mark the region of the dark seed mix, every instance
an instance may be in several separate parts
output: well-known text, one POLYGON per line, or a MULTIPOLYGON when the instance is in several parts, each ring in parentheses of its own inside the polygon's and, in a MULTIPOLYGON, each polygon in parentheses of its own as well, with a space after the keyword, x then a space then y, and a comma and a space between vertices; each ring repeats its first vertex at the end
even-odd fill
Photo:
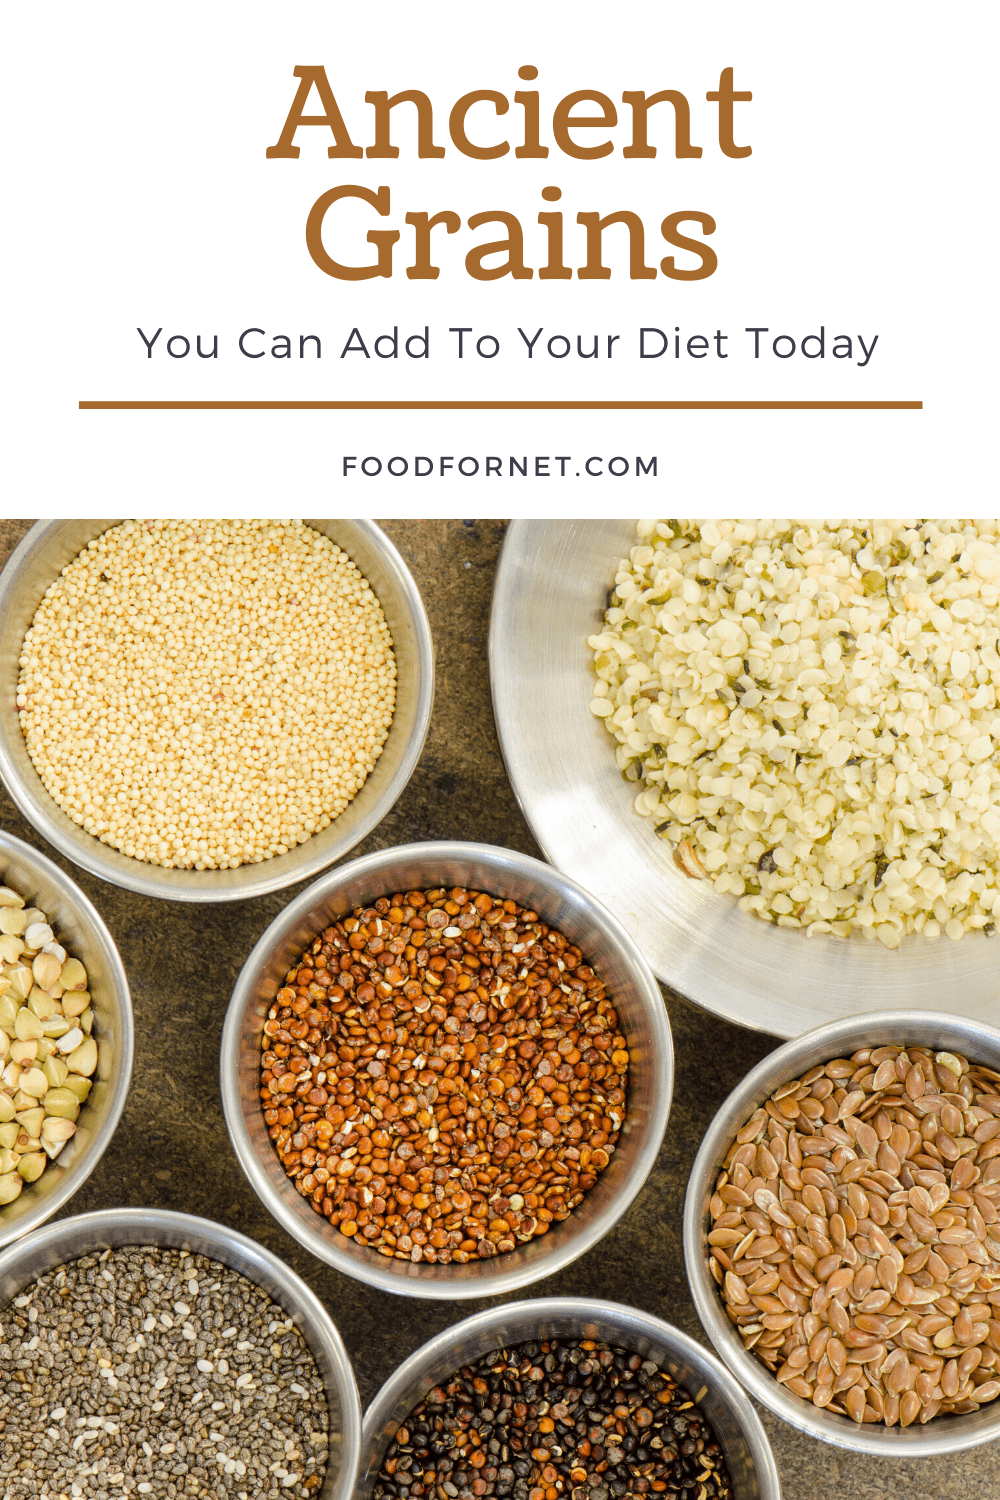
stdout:
POLYGON ((721 1447, 698 1406, 653 1362, 622 1348, 602 1343, 552 1339, 493 1351, 477 1364, 460 1368, 445 1385, 435 1388, 397 1431, 375 1485, 375 1499, 471 1500, 475 1497, 510 1497, 515 1500, 591 1500, 658 1495, 689 1500, 732 1500, 734 1492, 721 1447))
POLYGON ((322 931, 288 975, 265 1024, 261 1096, 266 1123, 286 1172, 313 1207, 343 1233, 389 1257, 459 1264, 509 1251, 569 1216, 607 1165, 625 1116, 628 1054, 613 1004, 580 949, 528 910, 470 889, 397 892, 322 931))
POLYGON ((311 1497, 321 1488, 328 1458, 328 1413, 323 1381, 299 1330, 266 1292, 228 1268, 203 1256, 152 1247, 126 1247, 75 1260, 42 1276, 0 1309, 0 1495, 6 1500, 112 1500, 125 1495, 153 1496, 155 1500, 261 1500, 265 1497, 311 1497))

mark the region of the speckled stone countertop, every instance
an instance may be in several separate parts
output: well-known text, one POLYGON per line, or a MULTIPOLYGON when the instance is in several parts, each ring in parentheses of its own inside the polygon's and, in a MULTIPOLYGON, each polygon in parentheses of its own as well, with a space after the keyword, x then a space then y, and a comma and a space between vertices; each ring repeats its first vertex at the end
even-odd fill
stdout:
MULTIPOLYGON (((392 1297, 351 1281, 312 1258, 271 1219, 249 1187, 228 1144, 220 1102, 217 1063, 222 1024, 233 984, 248 953, 269 922, 300 888, 240 904, 200 907, 154 901, 106 884, 68 863, 27 824, 1 789, 2 827, 44 851, 79 883, 106 920, 128 970, 136 1017, 136 1056, 131 1091, 118 1132, 93 1175, 66 1208, 62 1216, 105 1207, 151 1205, 204 1215, 245 1232, 285 1259, 324 1301, 339 1327, 355 1370, 364 1407, 401 1359, 448 1325, 492 1303, 438 1304, 392 1297)), ((437 648, 437 693, 428 741, 412 780, 390 815, 352 854, 417 840, 461 837, 539 854, 507 780, 492 719, 486 649, 491 585, 505 524, 495 521, 390 521, 381 523, 410 566, 424 598, 437 648)), ((518 1296, 576 1295, 633 1302, 705 1341, 688 1293, 681 1251, 681 1210, 689 1168, 712 1116, 742 1075, 776 1045, 778 1040, 724 1023, 664 989, 677 1055, 673 1110, 656 1167, 636 1201, 614 1230, 587 1256, 518 1296)), ((871 1460, 816 1443, 762 1412, 780 1472, 785 1500, 1000 1500, 1000 1471, 992 1447, 924 1461, 871 1460)), ((0 520, 0 563, 32 523, 0 520)))

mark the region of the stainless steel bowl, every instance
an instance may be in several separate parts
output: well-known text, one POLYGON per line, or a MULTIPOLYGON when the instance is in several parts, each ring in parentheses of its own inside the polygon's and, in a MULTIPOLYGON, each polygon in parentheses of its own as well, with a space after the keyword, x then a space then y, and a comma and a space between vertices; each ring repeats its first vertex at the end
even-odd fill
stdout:
POLYGON ((613 738, 589 710, 592 655, 586 638, 600 629, 618 563, 636 543, 634 520, 514 521, 508 529, 496 577, 490 631, 490 666, 495 716, 506 765, 522 810, 548 860, 584 885, 617 916, 660 978, 703 1008, 741 1025, 786 1038, 865 1009, 938 1009, 944 994, 955 1013, 988 1021, 1000 1000, 1000 973, 995 944, 973 933, 957 943, 908 937, 892 952, 858 934, 847 940, 776 927, 738 909, 735 899, 715 893, 709 881, 689 879, 675 867, 669 848, 632 809, 634 791, 616 769, 613 738))
POLYGON ((21 541, 0 574, 0 677, 4 706, 0 714, 0 776, 20 810, 37 831, 71 860, 99 877, 143 895, 205 903, 244 899, 266 894, 311 877, 345 855, 383 819, 400 796, 419 759, 429 724, 433 695, 433 649, 428 621, 417 587, 397 550, 373 522, 365 520, 313 520, 306 523, 335 540, 361 569, 380 601, 392 636, 397 668, 396 706, 390 732, 374 770, 348 808, 327 827, 284 855, 227 870, 166 869, 122 854, 77 826, 49 795, 30 760, 14 705, 19 659, 25 633, 46 589, 89 541, 120 522, 109 520, 39 520, 21 541))
POLYGON ((623 1214, 643 1184, 655 1160, 667 1125, 673 1080, 673 1054, 668 1020, 660 993, 640 954, 613 918, 581 888, 542 863, 513 851, 478 844, 442 842, 389 848, 350 863, 320 878, 285 909, 264 933, 239 975, 226 1017, 221 1048, 221 1089, 226 1122, 236 1154, 255 1191, 278 1222, 312 1253, 344 1273, 384 1290, 413 1297, 459 1299, 506 1294, 560 1269, 594 1246, 623 1214), (502 895, 532 910, 581 947, 614 998, 631 1057, 627 1118, 611 1162, 579 1207, 547 1234, 506 1255, 465 1265, 417 1264, 382 1256, 333 1230, 295 1189, 284 1172, 265 1125, 259 1098, 262 1029, 268 1010, 289 969, 313 937, 334 919, 393 891, 457 885, 502 895))
POLYGON ((349 1500, 353 1496, 361 1443, 361 1408, 353 1372, 337 1328, 316 1296, 279 1258, 245 1236, 201 1217, 152 1208, 105 1209, 56 1222, 0 1253, 0 1308, 44 1272, 83 1255, 121 1246, 155 1246, 185 1250, 217 1260, 267 1291, 292 1317, 306 1339, 325 1384, 330 1423, 330 1458, 323 1486, 315 1492, 318 1500, 349 1500))
POLYGON ((100 1160, 118 1124, 128 1091, 133 1059, 133 1014, 128 983, 117 949, 105 925, 84 893, 44 855, 7 833, 0 831, 0 879, 47 913, 58 938, 87 968, 95 1020, 94 1035, 98 1045, 98 1064, 91 1092, 81 1111, 77 1131, 35 1184, 26 1184, 16 1201, 0 1209, 0 1247, 31 1232, 58 1211, 84 1183, 100 1160))
POLYGON ((1000 1030, 951 1015, 904 1010, 873 1012, 818 1028, 769 1054, 732 1092, 709 1127, 692 1168, 685 1200, 683 1234, 686 1269, 698 1315, 718 1353, 754 1399, 799 1431, 846 1450, 880 1457, 919 1458, 962 1451, 1000 1438, 1000 1402, 989 1404, 973 1415, 935 1417, 925 1426, 890 1428, 879 1425, 857 1425, 848 1418, 816 1408, 787 1391, 745 1347, 726 1314, 718 1288, 710 1273, 706 1251, 710 1201, 718 1173, 738 1131, 754 1112, 781 1084, 796 1078, 811 1067, 866 1047, 906 1043, 956 1051, 979 1063, 1000 1071, 1000 1030))
POLYGON ((383 1459, 397 1429, 427 1392, 462 1366, 500 1346, 550 1337, 585 1338, 611 1342, 654 1360, 698 1401, 724 1450, 733 1482, 735 1500, 781 1500, 778 1474, 762 1424, 739 1385, 715 1357, 676 1327, 634 1308, 611 1302, 569 1298, 542 1298, 500 1306, 474 1316, 438 1335, 411 1355, 387 1381, 365 1414, 357 1500, 371 1500, 383 1459))

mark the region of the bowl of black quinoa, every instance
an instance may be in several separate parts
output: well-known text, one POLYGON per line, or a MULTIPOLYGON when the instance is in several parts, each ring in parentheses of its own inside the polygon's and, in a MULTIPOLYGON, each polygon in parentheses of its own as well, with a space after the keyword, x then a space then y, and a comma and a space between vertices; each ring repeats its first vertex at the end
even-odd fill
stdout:
POLYGON ((478 1314, 443 1332, 411 1355, 384 1385, 365 1415, 356 1500, 415 1500, 443 1495, 452 1500, 530 1500, 550 1496, 563 1500, 631 1500, 647 1494, 691 1500, 780 1500, 779 1478, 764 1430, 746 1395, 722 1364, 683 1332, 653 1316, 621 1304, 572 1298, 544 1298, 509 1304, 478 1314))

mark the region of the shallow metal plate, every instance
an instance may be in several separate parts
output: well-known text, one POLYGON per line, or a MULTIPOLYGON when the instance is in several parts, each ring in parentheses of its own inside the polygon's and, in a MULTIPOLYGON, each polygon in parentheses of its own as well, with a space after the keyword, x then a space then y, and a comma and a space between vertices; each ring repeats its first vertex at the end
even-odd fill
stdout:
POLYGON ((523 812, 547 858, 601 900, 635 938, 657 976, 700 1006, 747 1027, 790 1038, 821 1024, 864 1011, 896 1008, 942 1010, 996 1024, 1000 1016, 1000 940, 970 934, 957 942, 909 937, 893 952, 859 935, 845 940, 780 929, 739 911, 732 897, 717 895, 708 882, 688 879, 674 866, 669 848, 632 809, 633 791, 617 771, 611 737, 589 710, 592 671, 587 636, 599 630, 618 562, 636 541, 633 520, 555 521, 513 521, 508 531, 495 582, 490 633, 490 664, 495 718, 508 771, 523 812))

